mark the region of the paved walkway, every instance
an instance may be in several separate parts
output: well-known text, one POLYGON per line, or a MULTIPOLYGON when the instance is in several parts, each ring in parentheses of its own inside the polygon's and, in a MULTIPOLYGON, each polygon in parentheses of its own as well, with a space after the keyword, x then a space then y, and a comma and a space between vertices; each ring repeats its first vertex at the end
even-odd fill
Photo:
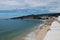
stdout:
POLYGON ((60 40, 60 23, 56 21, 54 21, 51 26, 50 29, 52 29, 48 31, 44 39, 45 40, 60 40))

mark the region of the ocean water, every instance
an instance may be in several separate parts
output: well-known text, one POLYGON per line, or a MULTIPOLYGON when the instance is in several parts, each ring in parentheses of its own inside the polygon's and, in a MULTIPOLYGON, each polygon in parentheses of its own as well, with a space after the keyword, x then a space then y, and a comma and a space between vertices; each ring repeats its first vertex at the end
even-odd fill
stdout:
POLYGON ((42 22, 44 21, 38 20, 0 20, 0 40, 22 40, 22 37, 25 36, 34 29, 39 25, 44 23, 42 22), (17 38, 15 37, 19 36, 19 39, 14 39, 12 38, 17 38))

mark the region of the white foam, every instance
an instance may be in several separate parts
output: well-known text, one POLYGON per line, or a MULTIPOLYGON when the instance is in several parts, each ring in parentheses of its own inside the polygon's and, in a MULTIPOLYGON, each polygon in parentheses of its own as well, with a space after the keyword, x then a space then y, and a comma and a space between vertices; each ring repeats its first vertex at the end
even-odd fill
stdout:
POLYGON ((40 29, 39 28, 43 25, 45 24, 40 24, 38 28, 34 31, 28 34, 25 38, 25 40, 35 40, 36 36, 36 32, 40 31, 40 29))
POLYGON ((36 35, 35 32, 32 32, 26 36, 25 39, 26 40, 35 40, 36 35))

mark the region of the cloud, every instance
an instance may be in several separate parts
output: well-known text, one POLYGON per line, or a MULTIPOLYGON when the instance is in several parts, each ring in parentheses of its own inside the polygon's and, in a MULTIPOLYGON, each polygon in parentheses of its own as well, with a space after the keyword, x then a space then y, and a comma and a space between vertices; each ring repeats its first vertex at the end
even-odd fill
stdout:
POLYGON ((33 7, 44 6, 49 5, 45 2, 44 2, 37 0, 26 0, 25 3, 31 7, 33 7))
POLYGON ((49 9, 50 12, 60 13, 60 6, 58 7, 49 9))
POLYGON ((24 6, 25 4, 21 2, 13 1, 0 1, 0 10, 3 9, 15 9, 20 7, 20 8, 24 6))
POLYGON ((46 7, 45 9, 49 10, 51 12, 60 12, 59 9, 60 11, 60 0, 0 0, 0 10, 7 9, 30 9, 39 8, 37 7, 41 8, 46 7))
POLYGON ((25 8, 29 9, 27 8, 32 8, 40 6, 46 6, 48 4, 46 3, 41 2, 34 0, 27 0, 23 1, 11 0, 8 0, 4 1, 0 1, 0 9, 15 9, 13 8, 17 9, 15 8, 23 9, 27 9, 25 8))
POLYGON ((47 6, 52 8, 49 8, 49 11, 52 12, 57 12, 55 13, 60 12, 60 0, 56 0, 55 2, 51 2, 49 6, 47 6))

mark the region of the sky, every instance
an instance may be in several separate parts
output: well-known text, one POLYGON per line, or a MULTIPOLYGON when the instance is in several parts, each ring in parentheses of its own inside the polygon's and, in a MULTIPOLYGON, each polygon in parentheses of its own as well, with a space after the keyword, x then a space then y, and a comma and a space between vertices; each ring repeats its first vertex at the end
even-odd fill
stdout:
POLYGON ((13 17, 27 15, 32 14, 36 14, 49 13, 59 13, 60 11, 60 0, 0 0, 0 19, 13 17))

